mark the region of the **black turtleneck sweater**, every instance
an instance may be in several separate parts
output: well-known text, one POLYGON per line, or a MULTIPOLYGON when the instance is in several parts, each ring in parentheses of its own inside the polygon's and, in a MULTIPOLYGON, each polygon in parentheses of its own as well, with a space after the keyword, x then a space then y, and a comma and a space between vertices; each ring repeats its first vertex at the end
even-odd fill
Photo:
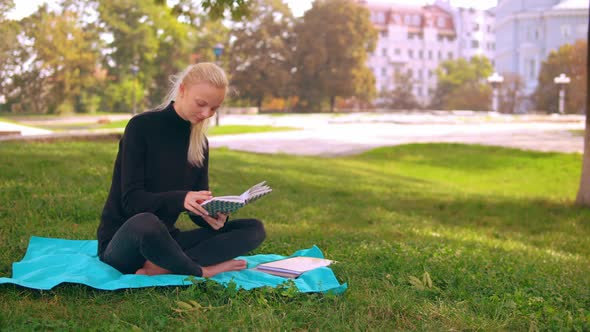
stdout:
MULTIPOLYGON (((180 213, 184 211, 184 199, 188 191, 208 190, 208 149, 206 149, 203 167, 192 166, 187 160, 187 156, 191 127, 190 123, 178 116, 172 103, 162 110, 145 112, 134 117, 130 120, 119 143, 119 150, 116 158, 110 191, 102 213, 101 220, 97 233, 98 243, 98 254, 101 255, 116 232, 126 220, 139 213, 150 212, 158 216, 171 232, 177 231, 174 225, 180 213)), ((196 218, 191 218, 196 223, 203 226, 205 222, 196 218)))

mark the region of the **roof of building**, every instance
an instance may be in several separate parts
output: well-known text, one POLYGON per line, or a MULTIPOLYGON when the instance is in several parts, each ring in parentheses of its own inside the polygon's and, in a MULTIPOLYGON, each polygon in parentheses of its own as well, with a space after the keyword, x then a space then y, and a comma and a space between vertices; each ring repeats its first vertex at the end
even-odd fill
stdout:
POLYGON ((559 4, 555 5, 552 9, 588 9, 590 4, 588 0, 562 0, 559 4))

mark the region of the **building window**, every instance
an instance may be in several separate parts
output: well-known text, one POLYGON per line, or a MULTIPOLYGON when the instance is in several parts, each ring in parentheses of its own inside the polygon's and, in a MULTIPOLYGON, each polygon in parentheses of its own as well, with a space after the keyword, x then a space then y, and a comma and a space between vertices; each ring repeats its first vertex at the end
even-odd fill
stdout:
POLYGON ((529 59, 529 71, 528 75, 530 80, 534 80, 536 77, 536 64, 535 59, 529 59))
POLYGON ((535 31, 535 39, 536 41, 540 40, 540 32, 538 28, 536 28, 535 31))
POLYGON ((472 40, 472 48, 479 48, 479 41, 477 40, 472 40))
POLYGON ((490 33, 491 33, 492 28, 491 25, 487 25, 487 32, 490 33))
POLYGON ((431 60, 432 60, 433 55, 432 50, 429 50, 428 53, 428 59, 431 60))
POLYGON ((383 56, 387 56, 387 49, 385 48, 382 49, 382 54, 383 56))
POLYGON ((433 73, 431 69, 429 69, 428 72, 428 78, 432 78, 433 73))
POLYGON ((381 70, 381 75, 385 77, 386 75, 387 77, 387 69, 386 67, 382 67, 381 70))
POLYGON ((387 38, 388 34, 388 31, 386 30, 384 30, 380 32, 381 39, 382 38, 387 38))
POLYGON ((446 21, 444 17, 438 17, 437 20, 437 26, 441 28, 444 28, 446 24, 446 21))
POLYGON ((561 33, 562 37, 566 38, 570 36, 571 34, 571 27, 568 25, 562 25, 560 31, 561 29, 561 33))
POLYGON ((401 49, 397 48, 394 50, 395 55, 400 55, 401 53, 401 49))
POLYGON ((409 15, 405 15, 404 18, 404 23, 407 25, 411 25, 411 16, 409 15))
POLYGON ((413 15, 412 17, 412 21, 413 25, 420 25, 421 19, 420 21, 420 16, 416 15, 413 15))
POLYGON ((453 59, 453 52, 448 52, 448 59, 453 59))
POLYGON ((378 12, 376 16, 376 19, 377 23, 382 24, 386 23, 385 22, 385 16, 383 12, 378 12))
POLYGON ((409 78, 412 78, 413 77, 413 73, 412 69, 408 69, 407 74, 409 78))
POLYGON ((408 56, 409 58, 413 58, 414 55, 413 50, 409 49, 411 50, 408 50, 408 56))
POLYGON ((421 50, 419 50, 418 55, 419 59, 422 59, 423 57, 423 51, 421 50))
POLYGON ((442 58, 442 52, 440 49, 438 52, 438 59, 441 60, 442 58))
POLYGON ((474 23, 473 27, 473 31, 479 31, 480 27, 481 26, 477 23, 474 23))
POLYGON ((417 70, 418 78, 418 79, 422 79, 423 73, 421 69, 419 69, 417 70))

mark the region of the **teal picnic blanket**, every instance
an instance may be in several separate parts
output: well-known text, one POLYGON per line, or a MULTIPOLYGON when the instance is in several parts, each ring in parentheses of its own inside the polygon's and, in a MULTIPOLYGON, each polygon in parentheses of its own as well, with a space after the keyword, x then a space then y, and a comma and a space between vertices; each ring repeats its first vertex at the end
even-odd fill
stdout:
MULTIPOLYGON (((75 283, 84 284, 97 289, 106 290, 160 286, 179 286, 192 284, 185 275, 165 275, 151 276, 128 274, 122 274, 117 270, 99 260, 97 256, 97 240, 73 240, 37 237, 33 236, 30 240, 25 256, 20 262, 13 263, 13 278, 0 278, 0 284, 11 283, 25 287, 43 290, 48 290, 62 283, 75 283)), ((305 273, 293 281, 300 292, 316 292, 342 294, 347 288, 347 283, 340 284, 331 269, 327 267, 322 267, 305 273)), ((246 270, 221 273, 210 279, 225 285, 232 281, 239 287, 247 290, 265 286, 276 287, 284 283, 287 279, 252 270, 246 270)), ((261 254, 257 255, 238 257, 247 261, 249 269, 259 264, 280 259, 287 257, 274 254, 261 254)), ((321 251, 318 247, 314 246, 308 249, 299 250, 289 257, 302 256, 324 258, 321 251)))

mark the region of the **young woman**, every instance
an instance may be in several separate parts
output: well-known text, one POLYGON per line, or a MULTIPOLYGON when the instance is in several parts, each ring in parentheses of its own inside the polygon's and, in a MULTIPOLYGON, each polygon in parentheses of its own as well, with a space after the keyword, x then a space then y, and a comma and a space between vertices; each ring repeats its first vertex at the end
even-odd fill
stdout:
POLYGON ((244 269, 246 261, 233 259, 259 246, 266 236, 262 223, 255 219, 243 219, 228 221, 228 215, 209 216, 206 211, 199 203, 212 197, 208 183, 208 143, 205 134, 208 119, 215 114, 225 98, 228 81, 222 69, 213 63, 200 63, 190 66, 177 76, 165 102, 155 110, 139 114, 130 120, 120 141, 108 198, 105 204, 97 234, 99 244, 98 253, 100 259, 125 274, 133 273, 151 275, 170 273, 209 277, 221 272, 244 269), (194 212, 190 219, 202 228, 182 232, 174 226, 178 216, 185 211, 194 212))

